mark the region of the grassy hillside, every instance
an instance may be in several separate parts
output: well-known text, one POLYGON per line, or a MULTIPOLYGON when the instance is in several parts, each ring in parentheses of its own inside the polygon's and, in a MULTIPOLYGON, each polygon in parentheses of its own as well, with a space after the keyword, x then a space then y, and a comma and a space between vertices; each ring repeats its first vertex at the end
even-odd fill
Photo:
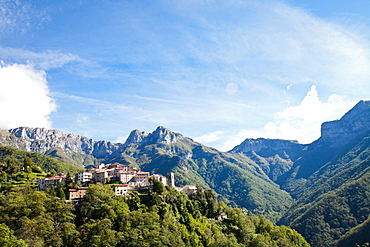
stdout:
POLYGON ((54 158, 44 155, 37 153, 22 151, 18 149, 6 146, 0 146, 0 163, 6 164, 10 164, 14 167, 15 171, 23 168, 24 166, 24 162, 25 158, 31 158, 32 163, 40 167, 43 171, 48 172, 53 169, 58 173, 69 173, 73 174, 81 170, 81 168, 64 163, 54 158))

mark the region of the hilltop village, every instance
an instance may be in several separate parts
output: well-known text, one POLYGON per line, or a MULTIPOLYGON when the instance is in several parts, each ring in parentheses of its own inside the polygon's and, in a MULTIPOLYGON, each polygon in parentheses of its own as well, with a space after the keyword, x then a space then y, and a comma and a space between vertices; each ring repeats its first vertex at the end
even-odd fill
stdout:
MULTIPOLYGON (((85 186, 91 183, 100 183, 105 184, 115 180, 120 182, 117 184, 113 184, 113 190, 116 196, 125 196, 130 194, 134 191, 149 189, 151 186, 150 180, 152 179, 161 182, 165 186, 169 186, 173 187, 178 191, 184 192, 185 194, 190 195, 197 191, 197 187, 192 185, 187 185, 183 187, 175 187, 175 178, 174 173, 170 173, 166 176, 159 174, 154 174, 150 175, 150 172, 143 172, 134 167, 117 163, 109 164, 103 164, 103 163, 95 166, 91 166, 87 169, 76 174, 74 178, 75 182, 80 184, 84 187, 77 187, 79 188, 69 190, 69 200, 79 200, 84 197, 88 188, 85 186)), ((38 178, 38 189, 43 191, 49 188, 55 188, 62 182, 66 180, 67 176, 66 174, 58 174, 60 175, 44 178, 38 178)))

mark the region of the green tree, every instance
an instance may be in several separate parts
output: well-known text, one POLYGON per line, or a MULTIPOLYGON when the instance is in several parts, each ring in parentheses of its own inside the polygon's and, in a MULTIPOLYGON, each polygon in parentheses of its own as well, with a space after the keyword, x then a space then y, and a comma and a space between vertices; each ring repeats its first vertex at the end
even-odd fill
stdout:
POLYGON ((161 194, 165 191, 165 187, 163 183, 152 178, 151 177, 152 190, 157 193, 161 194))
POLYGON ((29 157, 25 157, 23 161, 23 167, 26 171, 31 172, 32 170, 31 166, 33 165, 33 162, 31 158, 29 157))
POLYGON ((84 223, 91 219, 103 219, 107 218, 113 220, 114 222, 115 216, 116 218, 115 205, 116 202, 114 198, 114 194, 112 190, 109 186, 105 186, 101 184, 92 184, 87 191, 80 209, 80 216, 84 223))
POLYGON ((14 230, 13 232, 9 227, 4 224, 0 224, 0 246, 7 247, 25 247, 27 246, 23 240, 20 240, 16 238, 13 234, 14 230))
POLYGON ((93 247, 107 247, 116 246, 119 240, 119 236, 116 231, 112 229, 113 225, 112 220, 105 218, 107 219, 99 219, 95 220, 93 219, 81 226, 80 229, 81 241, 80 246, 93 247))
POLYGON ((8 176, 6 172, 5 171, 1 171, 0 174, 0 183, 2 183, 7 182, 8 178, 8 176))

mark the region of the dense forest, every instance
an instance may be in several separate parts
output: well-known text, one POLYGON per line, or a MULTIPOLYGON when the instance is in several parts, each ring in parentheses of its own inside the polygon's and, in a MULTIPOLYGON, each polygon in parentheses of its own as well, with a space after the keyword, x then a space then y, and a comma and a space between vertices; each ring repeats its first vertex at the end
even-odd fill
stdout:
POLYGON ((0 198, 0 226, 2 230, 0 234, 0 245, 5 246, 149 246, 265 246, 309 246, 302 236, 295 231, 285 226, 276 226, 262 216, 250 216, 236 208, 231 208, 222 203, 218 203, 216 196, 211 190, 200 190, 189 198, 186 194, 177 191, 171 187, 164 187, 162 183, 154 181, 153 188, 141 194, 135 192, 129 197, 114 196, 110 186, 98 184, 90 185, 85 199, 79 206, 75 207, 53 190, 43 192, 27 188, 11 192, 0 198), (223 212, 224 218, 217 219, 223 212))
POLYGON ((356 141, 345 146, 338 155, 310 177, 304 187, 302 187, 303 194, 292 207, 284 216, 279 223, 289 226, 301 233, 313 246, 356 246, 356 244, 363 244, 370 241, 369 234, 363 229, 367 229, 365 222, 370 214, 370 136, 368 133, 365 137, 357 139, 356 141))

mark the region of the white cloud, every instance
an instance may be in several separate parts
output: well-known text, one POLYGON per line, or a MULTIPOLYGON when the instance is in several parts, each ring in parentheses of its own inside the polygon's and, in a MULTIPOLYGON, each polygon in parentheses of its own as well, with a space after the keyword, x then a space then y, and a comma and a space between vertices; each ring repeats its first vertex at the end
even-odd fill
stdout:
POLYGON ((89 116, 83 115, 85 114, 78 114, 78 119, 77 117, 76 123, 79 124, 84 123, 90 120, 89 116))
POLYGON ((216 141, 220 139, 220 135, 224 133, 223 131, 213 131, 215 132, 208 133, 198 137, 194 138, 194 140, 200 143, 208 143, 216 141))
POLYGON ((294 139, 302 143, 310 143, 320 137, 320 132, 321 124, 326 121, 336 120, 341 117, 354 106, 356 102, 347 101, 339 95, 334 94, 330 95, 326 102, 321 102, 315 85, 313 85, 310 90, 298 106, 291 106, 276 114, 276 120, 265 125, 265 136, 270 136, 275 138, 294 139))
POLYGON ((6 129, 23 126, 32 127, 42 127, 51 128, 52 123, 49 116, 57 107, 55 102, 49 95, 49 89, 47 83, 45 71, 36 70, 28 65, 14 64, 12 65, 5 65, 0 68, 0 127, 6 129))
POLYGON ((261 138, 259 137, 276 139, 297 140, 301 143, 311 143, 320 137, 321 124, 326 121, 330 121, 338 119, 341 117, 354 106, 356 102, 347 101, 339 95, 333 94, 324 102, 320 101, 317 89, 315 85, 313 85, 300 104, 296 106, 290 106, 282 111, 277 113, 274 121, 267 123, 262 130, 242 130, 235 136, 229 138, 220 149, 224 151, 229 150, 239 144, 247 138, 261 138))

